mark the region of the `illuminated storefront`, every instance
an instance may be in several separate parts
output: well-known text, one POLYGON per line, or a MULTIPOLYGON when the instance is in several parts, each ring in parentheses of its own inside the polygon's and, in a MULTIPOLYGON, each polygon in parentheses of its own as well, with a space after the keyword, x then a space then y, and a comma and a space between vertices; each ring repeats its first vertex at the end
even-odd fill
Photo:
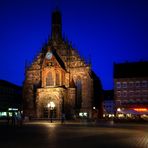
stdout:
POLYGON ((0 81, 0 118, 4 118, 10 116, 12 116, 12 112, 15 112, 13 113, 17 114, 17 112, 22 110, 22 87, 18 86, 7 81, 1 80, 0 81))
POLYGON ((127 63, 129 62, 118 64, 114 64, 114 93, 116 108, 116 113, 117 117, 122 118, 137 118, 146 117, 148 114, 148 72, 146 68, 147 66, 148 68, 148 61, 143 61, 145 62, 135 62, 127 63))
POLYGON ((143 118, 148 119, 148 108, 117 108, 116 116, 121 119, 121 118, 124 119, 135 119, 138 118, 136 119, 140 118, 138 119, 143 118))

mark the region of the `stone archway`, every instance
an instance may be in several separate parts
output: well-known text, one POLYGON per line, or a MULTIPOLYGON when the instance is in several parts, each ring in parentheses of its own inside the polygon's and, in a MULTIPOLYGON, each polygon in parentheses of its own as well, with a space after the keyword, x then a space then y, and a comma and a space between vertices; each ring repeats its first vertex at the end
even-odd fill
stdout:
POLYGON ((47 89, 41 88, 43 89, 38 89, 37 91, 37 95, 36 104, 37 108, 36 109, 37 117, 40 118, 46 117, 46 118, 50 116, 48 113, 48 109, 50 108, 47 107, 50 102, 53 102, 55 104, 54 111, 55 111, 54 113, 54 117, 59 118, 61 117, 62 106, 63 90, 62 88, 45 88, 47 89), (44 111, 45 110, 47 111, 44 111))
POLYGON ((43 118, 56 118, 57 116, 57 104, 51 97, 50 99, 45 102, 44 101, 43 110, 43 118))

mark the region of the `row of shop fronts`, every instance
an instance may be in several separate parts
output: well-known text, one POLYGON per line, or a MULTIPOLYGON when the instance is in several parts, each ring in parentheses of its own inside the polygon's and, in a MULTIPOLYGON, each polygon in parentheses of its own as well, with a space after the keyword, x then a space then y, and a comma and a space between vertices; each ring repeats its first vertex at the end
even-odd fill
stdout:
MULTIPOLYGON (((135 101, 129 102, 131 101, 126 101, 126 103, 125 104, 124 98, 120 98, 120 100, 118 100, 114 97, 116 97, 114 94, 114 90, 106 90, 108 91, 104 91, 104 95, 103 108, 103 117, 106 119, 113 119, 113 118, 121 120, 137 120, 141 119, 148 120, 148 104, 147 102, 143 102, 142 104, 142 98, 140 102, 135 101)), ((128 98, 125 99, 128 100, 132 99, 130 97, 128 98)))
POLYGON ((147 107, 135 108, 126 108, 120 107, 122 108, 116 108, 115 107, 114 112, 110 112, 104 111, 103 117, 107 119, 115 119, 113 118, 124 120, 124 119, 127 120, 142 120, 140 119, 147 120, 148 122, 148 107, 146 108, 147 107))

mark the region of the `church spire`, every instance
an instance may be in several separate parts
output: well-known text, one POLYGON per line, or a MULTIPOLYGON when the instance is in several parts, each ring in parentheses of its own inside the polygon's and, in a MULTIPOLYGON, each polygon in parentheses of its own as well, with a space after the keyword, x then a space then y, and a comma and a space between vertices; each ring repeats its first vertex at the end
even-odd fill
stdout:
POLYGON ((59 10, 55 10, 52 14, 52 29, 51 34, 52 40, 58 41, 62 39, 62 21, 61 14, 59 10))

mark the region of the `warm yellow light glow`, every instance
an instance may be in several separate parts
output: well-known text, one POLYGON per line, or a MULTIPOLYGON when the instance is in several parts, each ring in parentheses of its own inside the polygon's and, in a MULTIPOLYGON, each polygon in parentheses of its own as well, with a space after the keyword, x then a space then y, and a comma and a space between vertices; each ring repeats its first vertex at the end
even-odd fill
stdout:
POLYGON ((83 116, 87 116, 87 112, 82 113, 85 115, 83 116))
POLYGON ((124 114, 118 114, 119 119, 120 118, 123 118, 124 116, 124 114))
POLYGON ((109 114, 109 117, 114 117, 114 114, 109 114))
POLYGON ((143 118, 148 119, 148 115, 144 114, 140 116, 142 117, 140 118, 143 118))
POLYGON ((48 108, 52 109, 56 108, 55 107, 54 101, 53 103, 52 101, 48 103, 47 106, 48 108))
POLYGON ((132 114, 126 114, 127 117, 130 118, 132 117, 132 114))
POLYGON ((8 108, 9 111, 18 111, 18 109, 16 108, 8 108))
POLYGON ((80 112, 79 115, 81 117, 87 117, 88 113, 87 115, 87 112, 80 112))
POLYGON ((80 111, 79 116, 83 116, 83 113, 81 112, 80 111))
POLYGON ((148 109, 146 108, 134 108, 135 111, 140 112, 144 112, 148 111, 148 109))
POLYGON ((3 116, 7 116, 7 112, 0 112, 0 117, 3 116))
POLYGON ((122 110, 119 108, 117 108, 117 111, 120 112, 122 110))

